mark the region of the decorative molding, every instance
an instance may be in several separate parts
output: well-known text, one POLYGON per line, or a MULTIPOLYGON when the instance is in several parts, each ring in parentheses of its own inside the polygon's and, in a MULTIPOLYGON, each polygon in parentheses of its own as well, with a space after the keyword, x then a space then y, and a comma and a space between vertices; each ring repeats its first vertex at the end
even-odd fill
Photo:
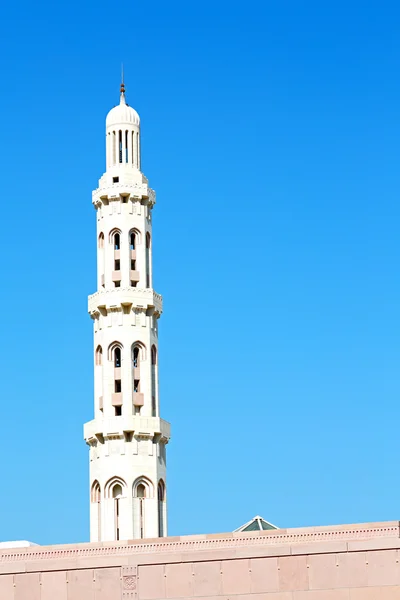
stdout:
POLYGON ((123 576, 123 589, 126 590, 136 590, 137 579, 135 575, 131 575, 127 576, 123 576))
POLYGON ((160 541, 152 541, 133 544, 129 543, 111 543, 100 546, 94 544, 68 548, 64 547, 51 547, 35 549, 20 549, 0 551, 0 563, 26 561, 86 558, 116 555, 123 555, 216 550, 230 548, 257 547, 266 547, 276 545, 319 542, 365 540, 388 538, 399 538, 399 524, 393 525, 365 528, 361 527, 313 530, 284 530, 257 534, 243 535, 231 534, 224 537, 212 536, 201 539, 197 538, 183 537, 178 540, 168 541, 168 537, 160 541))
POLYGON ((148 187, 147 183, 142 183, 130 184, 121 182, 120 184, 115 184, 109 185, 95 189, 92 193, 92 202, 97 209, 103 204, 108 204, 109 202, 122 201, 123 197, 128 196, 129 201, 134 202, 138 202, 149 205, 152 208, 156 202, 156 193, 152 188, 148 187))

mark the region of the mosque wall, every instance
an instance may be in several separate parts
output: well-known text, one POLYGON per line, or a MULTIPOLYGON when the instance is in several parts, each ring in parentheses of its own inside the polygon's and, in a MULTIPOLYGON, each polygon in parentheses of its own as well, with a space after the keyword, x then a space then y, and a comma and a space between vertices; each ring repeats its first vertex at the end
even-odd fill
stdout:
POLYGON ((193 536, 122 542, 86 544, 5 550, 0 552, 0 600, 178 600, 191 598, 216 600, 400 600, 400 545, 399 522, 395 522, 244 533, 193 536))

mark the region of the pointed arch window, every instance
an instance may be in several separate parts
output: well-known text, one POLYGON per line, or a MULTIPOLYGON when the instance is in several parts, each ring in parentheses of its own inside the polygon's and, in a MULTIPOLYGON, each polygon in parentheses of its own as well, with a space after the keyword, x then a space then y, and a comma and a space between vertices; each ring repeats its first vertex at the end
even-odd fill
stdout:
POLYGON ((158 521, 159 537, 165 537, 165 485, 163 480, 160 480, 158 484, 158 521))
POLYGON ((101 366, 102 365, 103 355, 102 347, 100 346, 98 346, 96 350, 95 359, 95 363, 97 366, 101 366))
POLYGON ((121 366, 121 349, 118 347, 116 347, 114 351, 114 367, 116 368, 120 368, 121 366))
POLYGON ((93 510, 95 510, 95 516, 97 523, 97 532, 98 537, 97 541, 101 541, 101 490, 99 482, 95 480, 92 485, 91 492, 91 502, 93 505, 97 505, 97 507, 93 506, 93 510))
POLYGON ((151 241, 151 237, 149 232, 147 232, 146 235, 146 287, 149 288, 151 284, 150 269, 150 255, 151 241))
POLYGON ((151 350, 151 384, 152 406, 152 416, 157 416, 157 378, 157 350, 155 345, 152 345, 151 350))
POLYGON ((143 539, 146 534, 146 529, 145 525, 146 519, 146 500, 154 497, 153 483, 145 477, 140 477, 134 484, 133 488, 134 516, 135 520, 134 529, 134 535, 143 539))
POLYGON ((139 347, 135 346, 133 350, 133 365, 135 368, 139 367, 139 347))
POLYGON ((120 235, 118 232, 114 234, 114 249, 116 250, 120 250, 120 235))

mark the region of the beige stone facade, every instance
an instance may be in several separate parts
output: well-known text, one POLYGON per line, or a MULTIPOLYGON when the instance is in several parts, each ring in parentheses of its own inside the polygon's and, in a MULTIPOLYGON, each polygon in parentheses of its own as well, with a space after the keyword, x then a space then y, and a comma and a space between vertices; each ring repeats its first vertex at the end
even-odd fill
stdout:
POLYGON ((43 547, 7 549, 0 551, 0 600, 173 600, 193 598, 215 600, 367 600, 400 600, 400 548, 399 521, 382 523, 268 531, 264 532, 190 536, 148 540, 43 547))

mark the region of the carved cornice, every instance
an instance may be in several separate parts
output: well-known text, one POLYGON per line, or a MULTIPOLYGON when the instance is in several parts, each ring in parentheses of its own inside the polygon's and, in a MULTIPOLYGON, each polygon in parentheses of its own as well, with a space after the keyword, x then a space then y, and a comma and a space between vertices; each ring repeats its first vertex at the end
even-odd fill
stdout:
POLYGON ((122 310, 122 305, 127 305, 131 304, 133 308, 143 309, 154 308, 154 312, 159 316, 162 312, 162 296, 151 289, 145 289, 128 287, 126 288, 118 288, 107 290, 101 290, 89 296, 88 301, 88 307, 89 313, 94 319, 101 312, 100 307, 108 311, 115 310, 122 310))
POLYGON ((122 183, 102 188, 98 188, 92 192, 92 202, 97 209, 103 202, 121 201, 123 196, 133 202, 141 202, 150 206, 153 207, 156 202, 156 192, 145 183, 139 184, 129 184, 122 183))

